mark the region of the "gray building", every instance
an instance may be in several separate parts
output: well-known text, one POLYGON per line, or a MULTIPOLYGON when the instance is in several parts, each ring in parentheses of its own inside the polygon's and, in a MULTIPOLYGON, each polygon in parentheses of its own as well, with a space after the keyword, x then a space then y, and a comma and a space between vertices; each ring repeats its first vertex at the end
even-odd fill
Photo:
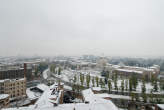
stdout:
MULTIPOLYGON (((7 79, 11 79, 24 78, 24 68, 19 68, 21 67, 17 68, 11 68, 1 69, 0 72, 0 80, 7 79)), ((27 80, 31 80, 32 78, 32 69, 31 68, 27 68, 27 72, 26 76, 27 80)))

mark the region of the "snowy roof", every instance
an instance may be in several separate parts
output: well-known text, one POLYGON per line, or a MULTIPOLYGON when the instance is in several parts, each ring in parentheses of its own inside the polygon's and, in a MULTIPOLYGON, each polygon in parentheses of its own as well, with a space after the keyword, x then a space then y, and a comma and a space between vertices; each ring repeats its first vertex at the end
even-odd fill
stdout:
POLYGON ((139 71, 126 69, 116 69, 116 70, 124 72, 132 72, 142 74, 143 72, 144 71, 139 71))
MULTIPOLYGON (((154 72, 155 70, 156 69, 160 66, 154 66, 147 68, 134 66, 123 66, 122 64, 123 69, 124 67, 123 71, 127 72, 132 72, 132 71, 137 73, 141 73, 143 71, 154 72), (125 71, 125 70, 126 70, 127 71, 125 71), (137 72, 138 71, 140 72, 137 72)), ((120 65, 112 65, 112 67, 114 67, 116 69, 122 69, 120 65)))
MULTIPOLYGON (((75 110, 73 109, 78 110, 109 110, 109 108, 112 108, 106 104, 100 104, 102 103, 98 104, 91 104, 93 105, 81 103, 76 103, 78 104, 63 104, 59 105, 56 107, 48 107, 38 108, 40 109, 35 108, 32 106, 27 107, 13 108, 7 108, 2 110, 75 110)), ((112 109, 110 110, 114 110, 116 109, 112 109)), ((118 110, 117 108, 116 110, 118 110)))
POLYGON ((118 110, 118 109, 112 102, 112 101, 104 99, 100 97, 96 96, 97 95, 93 93, 91 89, 87 89, 87 90, 82 91, 83 96, 85 101, 89 102, 90 108, 90 110, 109 110, 109 108, 112 110, 118 110))
POLYGON ((112 65, 112 67, 116 68, 120 68, 120 66, 118 65, 112 65))
POLYGON ((38 95, 34 92, 32 92, 28 87, 26 90, 27 97, 31 100, 32 100, 36 99, 40 96, 38 95))
POLYGON ((27 107, 13 108, 7 108, 2 110, 75 110, 73 109, 78 110, 109 110, 109 108, 111 108, 110 110, 119 110, 117 109, 112 109, 110 105, 109 105, 105 103, 106 104, 101 103, 97 104, 99 103, 91 104, 93 105, 90 104, 79 103, 75 104, 63 104, 59 105, 56 107, 45 107, 37 109, 38 108, 33 108, 33 106, 27 107))
POLYGON ((94 94, 99 97, 104 98, 108 97, 114 99, 125 99, 130 100, 132 98, 128 96, 118 95, 113 94, 109 94, 103 93, 105 94, 94 94))
POLYGON ((88 65, 90 63, 88 62, 80 62, 81 65, 88 65))
POLYGON ((4 99, 8 97, 10 96, 7 94, 0 94, 0 100, 4 99))
POLYGON ((102 98, 98 97, 95 96, 91 90, 92 89, 88 89, 83 91, 83 94, 86 100, 87 96, 89 101, 91 101, 87 104, 83 103, 71 104, 60 104, 57 106, 56 107, 52 106, 52 102, 51 104, 48 99, 50 94, 49 91, 50 93, 51 86, 50 89, 45 91, 41 98, 40 98, 35 106, 24 107, 16 108, 8 108, 3 110, 75 110, 73 109, 78 110, 109 110, 110 107, 110 110, 118 110, 118 109, 110 100, 106 100, 102 98))
POLYGON ((94 94, 91 89, 86 89, 88 90, 83 90, 82 93, 85 101, 89 101, 87 102, 91 101, 91 100, 94 95, 94 94))
POLYGON ((31 103, 30 99, 26 99, 23 101, 21 101, 20 106, 23 106, 31 103))
POLYGON ((49 107, 53 106, 53 103, 58 103, 59 101, 59 100, 61 93, 61 89, 58 93, 58 91, 54 91, 58 86, 57 87, 55 83, 54 85, 53 85, 47 89, 46 89, 42 95, 36 103, 35 106, 39 108, 45 107, 49 107), (55 100, 50 100, 53 99, 55 100))
POLYGON ((22 79, 22 81, 26 79, 24 78, 21 78, 17 79, 8 79, 0 80, 1 84, 2 83, 6 81, 11 81, 9 82, 16 81, 21 81, 22 79))
POLYGON ((122 67, 126 65, 122 62, 121 61, 118 65, 122 67))
POLYGON ((64 89, 68 90, 72 90, 72 87, 65 85, 64 84, 64 89))
POLYGON ((103 89, 99 87, 93 87, 92 90, 99 91, 101 91, 103 89))
POLYGON ((160 109, 164 110, 164 104, 157 104, 157 105, 160 109))
POLYGON ((49 87, 47 85, 43 84, 39 84, 38 83, 37 88, 43 91, 47 90, 49 87))
POLYGON ((1 69, 0 70, 0 71, 4 71, 15 70, 23 70, 25 68, 15 67, 9 67, 1 69))

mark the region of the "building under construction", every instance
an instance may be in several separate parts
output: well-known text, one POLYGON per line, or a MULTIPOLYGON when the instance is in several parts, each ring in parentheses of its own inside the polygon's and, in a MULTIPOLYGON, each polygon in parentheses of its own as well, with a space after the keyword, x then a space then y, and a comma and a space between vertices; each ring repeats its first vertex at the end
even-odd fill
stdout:
POLYGON ((27 81, 31 80, 32 78, 32 68, 27 68, 27 67, 28 66, 24 65, 26 67, 23 68, 22 68, 19 66, 9 66, 1 67, 0 70, 0 80, 9 79, 15 79, 22 78, 26 77, 27 81))

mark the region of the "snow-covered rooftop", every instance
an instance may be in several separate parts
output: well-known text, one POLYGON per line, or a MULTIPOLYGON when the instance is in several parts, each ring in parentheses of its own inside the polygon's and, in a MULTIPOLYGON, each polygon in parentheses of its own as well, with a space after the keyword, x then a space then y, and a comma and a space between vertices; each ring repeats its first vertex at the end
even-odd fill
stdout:
POLYGON ((28 98, 32 100, 37 98, 39 97, 36 97, 34 92, 30 91, 30 89, 26 89, 26 93, 28 98))
POLYGON ((99 91, 103 90, 102 89, 101 87, 93 87, 92 90, 99 91))
POLYGON ((10 96, 7 94, 0 94, 0 100, 2 100, 10 96))
POLYGON ((157 105, 160 109, 164 110, 164 104, 157 104, 157 105))
POLYGON ((55 90, 57 87, 55 83, 54 85, 53 85, 44 91, 43 95, 41 96, 37 102, 36 101, 35 107, 41 109, 39 108, 46 107, 53 107, 53 103, 59 103, 60 93, 61 95, 61 89, 59 92, 55 90))
POLYGON ((37 88, 43 91, 47 90, 49 87, 47 85, 43 84, 39 84, 38 83, 37 88))
POLYGON ((9 82, 16 81, 21 81, 22 79, 22 81, 26 79, 24 78, 21 78, 17 79, 8 79, 0 80, 0 83, 2 83, 6 81, 11 81, 9 82))
POLYGON ((109 94, 103 93, 105 94, 94 94, 97 96, 103 98, 107 98, 108 97, 114 99, 123 99, 130 100, 132 98, 130 96, 118 95, 113 94, 109 94))
POLYGON ((65 85, 64 84, 64 89, 68 90, 72 90, 72 87, 65 85))
POLYGON ((112 102, 112 101, 104 99, 100 97, 96 96, 96 93, 95 95, 91 89, 87 89, 87 90, 82 91, 83 96, 85 101, 88 102, 89 102, 90 110, 109 110, 109 108, 112 110, 118 110, 118 109, 112 102))
POLYGON ((144 71, 139 71, 126 69, 116 69, 116 70, 124 72, 128 72, 133 73, 131 72, 142 74, 143 72, 144 71))
POLYGON ((90 104, 78 103, 76 104, 63 104, 59 105, 56 107, 44 107, 37 109, 38 108, 33 108, 33 106, 27 107, 16 108, 12 108, 2 109, 5 110, 109 110, 110 107, 110 109, 111 110, 117 110, 119 109, 115 109, 111 108, 111 106, 106 103, 93 103, 92 105, 90 104))
MULTIPOLYGON (((51 89, 54 88, 53 86, 51 87, 43 93, 42 97, 38 100, 34 106, 25 107, 15 108, 7 108, 3 110, 109 110, 110 107, 110 110, 118 110, 118 109, 110 100, 106 100, 93 94, 93 93, 91 89, 84 90, 83 93, 85 100, 85 101, 88 100, 89 102, 88 104, 84 103, 68 104, 59 104, 59 105, 54 107, 52 103, 51 102, 50 98, 54 97, 56 95, 51 95, 52 92, 51 89)), ((58 97, 57 94, 56 97, 58 97)), ((56 88, 56 85, 55 86, 56 88)))
POLYGON ((158 65, 146 68, 142 67, 132 66, 123 66, 117 65, 113 65, 111 66, 117 70, 121 69, 119 70, 121 71, 128 72, 132 72, 141 73, 142 72, 143 74, 143 71, 154 72, 155 72, 156 69, 159 69, 159 66, 158 65))

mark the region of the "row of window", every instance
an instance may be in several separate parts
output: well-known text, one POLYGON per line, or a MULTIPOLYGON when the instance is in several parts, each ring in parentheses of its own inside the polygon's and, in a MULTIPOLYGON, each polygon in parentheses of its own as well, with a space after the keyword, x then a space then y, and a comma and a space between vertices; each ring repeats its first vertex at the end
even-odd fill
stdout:
POLYGON ((22 96, 26 94, 22 92, 23 93, 19 93, 11 95, 11 98, 19 96, 22 96))
POLYGON ((5 82, 4 86, 13 86, 18 85, 25 84, 25 82, 15 82, 13 83, 8 83, 6 84, 5 82))
POLYGON ((17 85, 15 86, 10 86, 0 87, 3 88, 8 89, 13 88, 17 88, 26 87, 26 85, 17 85))

